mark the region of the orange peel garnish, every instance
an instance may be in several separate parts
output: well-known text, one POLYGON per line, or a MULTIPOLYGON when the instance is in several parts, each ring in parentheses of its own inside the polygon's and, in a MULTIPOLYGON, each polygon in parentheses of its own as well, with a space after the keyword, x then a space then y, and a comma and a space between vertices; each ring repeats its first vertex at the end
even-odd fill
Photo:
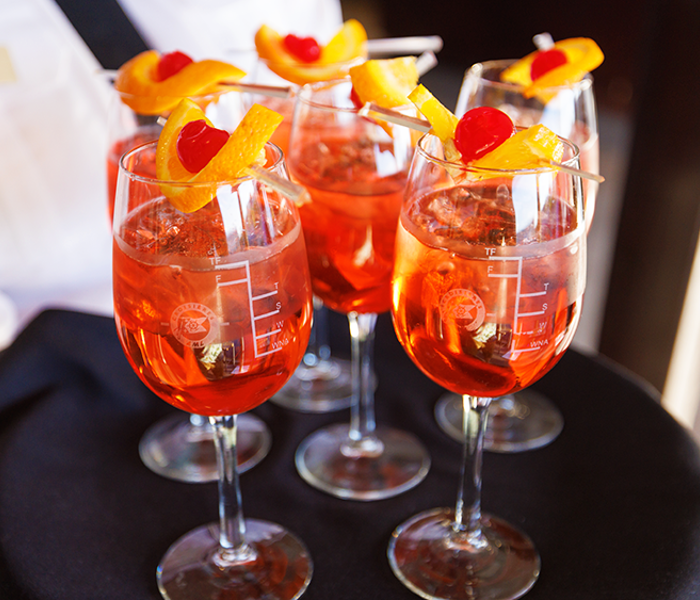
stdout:
POLYGON ((414 103, 421 113, 424 115, 431 125, 432 131, 443 143, 449 139, 454 139, 455 131, 459 119, 436 98, 432 94, 424 85, 420 84, 414 88, 408 96, 409 100, 414 103))
POLYGON ((523 86, 523 95, 528 98, 541 95, 546 96, 549 88, 572 85, 599 66, 604 61, 604 54, 595 41, 589 38, 571 38, 555 42, 553 47, 564 52, 567 58, 567 64, 556 67, 534 81, 530 78, 530 70, 532 63, 539 51, 533 52, 514 63, 502 72, 501 77, 502 81, 523 86))
POLYGON ((350 19, 345 22, 341 28, 326 45, 321 48, 321 55, 319 59, 319 63, 327 65, 347 62, 359 58, 366 58, 366 51, 367 34, 363 25, 355 19, 350 19))
POLYGON ((416 58, 412 56, 405 56, 390 59, 368 60, 359 65, 351 67, 349 71, 353 87, 359 99, 363 104, 370 102, 384 108, 395 108, 409 104, 408 96, 418 84, 419 74, 416 67, 416 58))
POLYGON ((145 115, 158 115, 171 110, 185 97, 198 96, 216 92, 223 89, 219 82, 232 82, 240 80, 246 73, 233 65, 219 60, 204 60, 190 63, 175 74, 162 81, 156 81, 155 77, 156 69, 161 57, 160 53, 154 50, 150 50, 141 53, 128 61, 118 70, 114 85, 116 91, 121 94, 122 101, 137 113, 145 115))
POLYGON ((408 99, 415 104, 418 109, 426 118, 431 126, 431 132, 435 134, 443 143, 445 150, 445 159, 452 161, 460 161, 460 155, 454 144, 455 130, 459 119, 436 98, 432 94, 424 85, 420 84, 408 95, 408 99))
POLYGON ((287 81, 300 85, 308 83, 333 80, 345 76, 349 68, 357 61, 366 57, 366 47, 367 35, 363 26, 356 19, 349 19, 327 44, 321 47, 321 55, 317 61, 304 63, 288 51, 284 44, 284 37, 272 28, 266 25, 261 26, 255 34, 255 44, 259 57, 265 61, 269 69, 287 81))
MULTIPOLYGON (((554 162, 560 162, 563 156, 564 147, 558 136, 545 126, 539 124, 518 132, 491 151, 469 165, 476 168, 509 170, 536 169, 554 162)), ((424 86, 419 85, 409 94, 409 98, 426 118, 431 125, 431 133, 435 134, 443 143, 446 160, 461 163, 461 156, 454 143, 455 131, 459 119, 439 102, 424 86)))
POLYGON ((255 103, 243 118, 224 145, 202 170, 197 173, 188 172, 177 157, 177 142, 180 131, 188 122, 204 119, 208 126, 213 126, 200 107, 190 99, 183 99, 175 108, 165 124, 159 138, 156 154, 156 173, 159 180, 167 182, 212 184, 192 186, 176 186, 165 183, 161 184, 161 190, 177 210, 188 213, 196 211, 204 206, 215 197, 217 186, 215 182, 231 181, 244 176, 248 167, 257 162, 264 151, 264 146, 284 118, 280 114, 255 103))
POLYGON ((563 157, 564 147, 558 136, 544 125, 538 124, 525 129, 520 130, 490 152, 468 165, 477 168, 511 170, 538 169, 544 166, 548 166, 550 162, 560 162, 563 157))

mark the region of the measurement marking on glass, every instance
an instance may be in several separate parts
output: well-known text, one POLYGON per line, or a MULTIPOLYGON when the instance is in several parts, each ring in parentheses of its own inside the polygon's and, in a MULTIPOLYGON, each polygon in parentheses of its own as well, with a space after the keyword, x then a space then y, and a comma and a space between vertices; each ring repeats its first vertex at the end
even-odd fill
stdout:
MULTIPOLYGON (((241 261, 223 266, 217 266, 219 271, 228 272, 243 268, 244 276, 229 280, 224 280, 222 275, 217 273, 217 284, 221 287, 244 285, 246 289, 252 334, 255 341, 254 350, 256 358, 280 351, 284 344, 275 342, 274 336, 282 332, 281 328, 270 329, 259 335, 258 330, 258 323, 263 320, 271 318, 280 313, 279 308, 264 313, 256 314, 255 302, 273 297, 278 294, 277 289, 257 295, 253 295, 249 261, 241 261), (269 338, 268 346, 272 349, 265 351, 261 350, 257 342, 269 338)), ((229 322, 222 322, 221 326, 227 326, 229 322)))
MULTIPOLYGON (((531 298, 546 297, 548 284, 544 283, 544 289, 536 292, 530 292, 526 293, 522 292, 523 266, 523 257, 501 257, 493 256, 494 249, 489 249, 490 253, 487 259, 495 261, 516 262, 516 273, 493 273, 489 267, 488 278, 511 279, 516 280, 515 303, 514 316, 512 326, 512 330, 516 335, 521 337, 535 334, 535 330, 525 331, 522 330, 521 318, 541 316, 546 314, 546 303, 542 304, 542 309, 533 311, 524 311, 521 307, 521 300, 531 298)), ((520 348, 515 347, 516 339, 514 335, 509 354, 515 359, 519 353, 540 351, 545 344, 533 343, 530 347, 520 348)), ((489 313, 489 316, 495 316, 495 313, 489 313)))

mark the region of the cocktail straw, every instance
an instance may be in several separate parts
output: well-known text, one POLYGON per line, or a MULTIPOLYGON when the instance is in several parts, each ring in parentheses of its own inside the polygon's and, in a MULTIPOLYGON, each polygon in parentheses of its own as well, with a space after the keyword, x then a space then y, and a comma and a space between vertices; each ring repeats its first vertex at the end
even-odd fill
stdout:
POLYGON ((358 115, 366 117, 371 114, 391 123, 407 127, 411 129, 425 133, 431 130, 431 124, 426 120, 420 118, 404 115, 393 110, 384 108, 372 103, 367 102, 358 112, 358 115))
POLYGON ((552 37, 548 32, 543 32, 545 33, 538 34, 533 37, 533 42, 539 51, 545 51, 550 49, 554 47, 555 43, 552 37))
MULTIPOLYGON (((407 116, 392 110, 381 107, 373 103, 367 103, 357 112, 361 116, 372 116, 425 133, 431 131, 431 126, 429 121, 419 118, 407 116)), ((552 160, 546 161, 542 160, 541 164, 555 167, 567 173, 574 175, 600 183, 604 182, 605 178, 599 175, 564 165, 552 160)))
POLYGON ((437 65, 438 61, 436 55, 431 51, 426 51, 416 58, 416 68, 420 76, 425 74, 437 65))
POLYGON ((284 178, 257 165, 252 165, 244 169, 244 173, 255 179, 293 201, 297 206, 301 206, 311 201, 309 193, 304 187, 284 178))
POLYGON ((419 36, 388 38, 374 39, 367 40, 367 51, 370 56, 400 55, 427 52, 439 52, 443 46, 443 39, 439 36, 435 35, 433 36, 419 36))
POLYGON ((603 183, 605 179, 603 176, 578 169, 562 164, 552 160, 547 161, 541 161, 542 164, 547 164, 559 169, 560 170, 573 175, 582 177, 582 178, 594 181, 599 184, 603 183))
MULTIPOLYGON (((293 92, 293 86, 267 85, 238 81, 224 81, 218 82, 218 85, 226 86, 232 90, 242 92, 263 95, 271 97, 286 98, 291 96, 293 92)), ((113 83, 117 75, 117 71, 113 70, 101 70, 100 73, 113 83)))
POLYGON ((238 81, 234 82, 223 81, 218 84, 223 85, 235 91, 262 95, 272 97, 283 98, 287 98, 292 95, 293 89, 291 86, 265 85, 238 81))

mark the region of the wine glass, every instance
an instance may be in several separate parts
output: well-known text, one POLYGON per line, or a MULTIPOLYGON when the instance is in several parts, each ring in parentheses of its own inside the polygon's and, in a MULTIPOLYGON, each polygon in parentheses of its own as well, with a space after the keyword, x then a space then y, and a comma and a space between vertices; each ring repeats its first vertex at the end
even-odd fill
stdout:
POLYGON ((300 207, 314 292, 331 309, 348 315, 350 329, 353 394, 350 424, 335 424, 312 433, 298 448, 295 459, 298 471, 308 483, 330 494, 346 499, 373 500, 394 496, 418 484, 428 472, 430 459, 423 445, 411 434, 376 424, 374 414, 373 342, 377 315, 390 309, 390 280, 393 263, 396 228, 408 170, 414 149, 414 132, 404 127, 393 126, 360 116, 351 98, 352 82, 347 79, 305 85, 299 92, 293 120, 288 159, 291 176, 309 190, 311 201, 300 207))
MULTIPOLYGON (((392 313, 398 338, 412 360, 427 376, 463 398, 463 463, 455 509, 440 508, 420 513, 397 527, 389 543, 388 556, 393 573, 411 590, 424 598, 459 600, 486 598, 494 600, 518 598, 532 587, 540 572, 540 558, 529 537, 503 520, 481 512, 481 466, 486 413, 491 399, 529 386, 554 366, 572 341, 579 317, 585 282, 586 243, 581 178, 550 167, 516 171, 475 169, 444 159, 442 142, 428 133, 420 140, 410 173, 397 236, 396 264, 392 281, 392 313)), ((578 168, 577 148, 565 141, 564 164, 578 168)))
MULTIPOLYGON (((284 600, 300 597, 311 579, 312 561, 303 543, 278 524, 242 517, 237 461, 238 415, 259 405, 284 384, 300 361, 309 337, 312 310, 309 274, 298 212, 291 201, 248 177, 222 182, 181 183, 160 181, 151 173, 156 144, 151 143, 128 152, 120 161, 114 218, 113 277, 116 327, 123 349, 138 376, 158 396, 182 410, 208 416, 214 429, 219 472, 219 524, 204 525, 184 535, 170 547, 157 570, 158 586, 164 598, 182 600, 261 597, 284 600), (165 194, 210 192, 214 198, 200 210, 185 214, 173 208, 165 194)), ((283 177, 286 173, 282 152, 275 146, 267 144, 268 171, 283 177)))
POLYGON ((274 133, 271 140, 282 149, 286 156, 288 155, 293 113, 298 93, 301 86, 307 83, 315 83, 348 77, 350 68, 363 62, 366 58, 362 56, 351 60, 336 63, 322 64, 300 62, 295 64, 285 63, 281 65, 270 60, 258 57, 253 77, 256 83, 262 84, 290 86, 290 93, 286 97, 257 94, 251 94, 252 101, 266 106, 284 116, 284 120, 274 133), (294 74, 293 80, 283 78, 277 72, 294 74))
MULTIPOLYGON (((215 481, 218 477, 213 428, 205 416, 178 412, 160 420, 147 429, 139 443, 139 453, 144 464, 158 474, 176 480, 190 482, 204 482, 215 481)), ((166 117, 182 97, 160 97, 160 103, 164 108, 163 113, 145 114, 137 112, 131 106, 138 106, 139 97, 113 90, 109 107, 107 173, 108 208, 110 221, 113 217, 117 176, 120 157, 126 152, 142 144, 157 140, 162 128, 158 120, 166 117)), ((251 468, 266 456, 271 446, 271 434, 265 423, 255 415, 245 414, 238 418, 238 450, 239 468, 242 473, 251 468)), ((233 130, 245 112, 242 96, 238 91, 219 90, 213 93, 192 97, 218 128, 233 130)))
MULTIPOLYGON (((472 108, 479 106, 491 106, 506 112, 517 125, 526 127, 540 122, 562 137, 572 141, 579 147, 582 170, 599 174, 599 142, 596 107, 592 78, 589 74, 577 83, 544 89, 532 98, 526 98, 520 85, 500 81, 501 73, 512 64, 513 60, 500 60, 474 64, 465 74, 457 103, 456 113, 459 117, 472 108)), ((545 446, 558 436, 564 425, 562 414, 554 403, 545 396, 528 388, 516 394, 508 394, 491 402, 484 444, 487 450, 499 452, 518 452, 545 446)), ((436 419, 444 431, 457 440, 462 439, 462 399, 458 394, 445 393, 434 406, 436 419)), ((585 215, 589 230, 593 219, 598 182, 586 179, 583 183, 585 215)))
MULTIPOLYGON (((323 413, 348 408, 352 402, 351 362, 332 355, 327 324, 328 309, 320 298, 314 297, 314 321, 310 344, 300 366, 286 385, 271 399, 274 403, 287 408, 304 412, 323 413)), ((288 155, 292 118, 300 81, 318 81, 330 75, 332 79, 347 76, 351 67, 361 62, 364 58, 323 65, 304 63, 277 65, 272 61, 258 57, 253 77, 256 83, 264 85, 289 86, 291 92, 285 97, 272 95, 250 94, 251 101, 266 106, 285 117, 270 140, 277 145, 288 155), (299 78, 292 82, 282 78, 277 72, 296 72, 299 78)))

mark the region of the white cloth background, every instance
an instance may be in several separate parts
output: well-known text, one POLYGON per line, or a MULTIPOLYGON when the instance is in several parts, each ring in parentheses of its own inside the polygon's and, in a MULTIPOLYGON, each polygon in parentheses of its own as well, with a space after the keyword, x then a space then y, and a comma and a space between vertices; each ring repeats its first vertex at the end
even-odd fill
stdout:
POLYGON ((108 90, 106 82, 98 76, 100 66, 63 14, 51 0, 0 0, 0 44, 7 53, 16 79, 0 83, 0 249, 0 289, 15 307, 16 321, 7 309, 0 318, 0 347, 8 342, 16 331, 44 307, 67 307, 94 312, 110 312, 110 231, 106 212, 105 167, 106 125, 108 90))
MULTIPOLYGON (((15 81, 0 81, 0 281, 0 349, 9 343, 22 327, 44 308, 66 308, 111 315, 111 239, 106 207, 106 164, 108 84, 100 74, 100 65, 53 0, 0 0, 0 49, 5 47, 16 76, 15 81)), ((247 71, 251 67, 233 59, 232 51, 254 50, 253 36, 263 22, 280 31, 314 36, 324 43, 341 26, 342 16, 339 0, 119 0, 123 9, 148 45, 163 52, 182 50, 196 59, 225 58, 247 71)))

